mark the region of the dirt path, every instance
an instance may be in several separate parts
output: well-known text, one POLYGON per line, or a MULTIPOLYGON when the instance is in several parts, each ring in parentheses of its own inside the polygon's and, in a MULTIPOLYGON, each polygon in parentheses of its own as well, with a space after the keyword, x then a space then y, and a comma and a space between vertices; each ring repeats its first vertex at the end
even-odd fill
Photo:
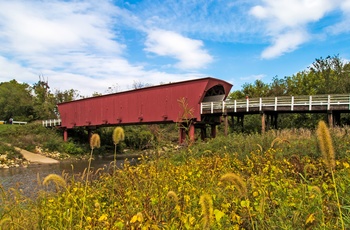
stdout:
MULTIPOLYGON (((42 155, 33 153, 23 149, 16 147, 14 147, 15 149, 21 153, 26 160, 32 163, 45 164, 54 164, 59 163, 59 161, 42 155)), ((8 144, 6 144, 10 146, 12 145, 8 144)))

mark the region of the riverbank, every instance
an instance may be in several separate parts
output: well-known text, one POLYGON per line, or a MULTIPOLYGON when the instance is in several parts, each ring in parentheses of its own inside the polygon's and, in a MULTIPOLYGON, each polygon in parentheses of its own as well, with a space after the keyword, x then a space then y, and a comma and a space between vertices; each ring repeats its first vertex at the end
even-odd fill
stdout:
MULTIPOLYGON (((70 155, 65 153, 53 152, 44 151, 42 148, 38 147, 35 148, 35 152, 31 152, 17 147, 13 147, 15 151, 20 154, 15 155, 11 153, 7 152, 0 154, 0 169, 19 168, 26 168, 30 165, 37 164, 59 164, 60 162, 71 161, 79 161, 83 160, 84 161, 88 160, 88 154, 84 155, 70 155)), ((130 153, 127 151, 123 153, 116 155, 116 160, 123 160, 127 159, 130 160, 139 158, 142 155, 147 155, 148 153, 144 151, 130 153)), ((96 155, 92 157, 98 159, 103 159, 107 161, 109 160, 113 161, 114 157, 113 153, 108 155, 96 155)), ((8 146, 12 146, 10 144, 2 143, 8 146)))
POLYGON ((54 159, 50 157, 45 156, 44 154, 38 153, 34 153, 11 145, 11 144, 1 142, 3 144, 10 147, 14 149, 18 154, 14 155, 6 151, 6 152, 0 155, 0 168, 6 169, 16 167, 16 168, 21 167, 28 167, 29 164, 57 164, 60 162, 56 159, 54 159))

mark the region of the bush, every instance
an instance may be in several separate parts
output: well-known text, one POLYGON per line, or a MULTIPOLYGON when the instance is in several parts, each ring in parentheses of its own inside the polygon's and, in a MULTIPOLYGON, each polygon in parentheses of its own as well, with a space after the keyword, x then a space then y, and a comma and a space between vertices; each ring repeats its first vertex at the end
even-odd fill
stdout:
POLYGON ((143 149, 148 148, 152 146, 152 141, 154 140, 154 136, 153 135, 147 126, 142 126, 125 127, 125 142, 128 147, 136 149, 143 149))
POLYGON ((72 142, 66 142, 63 146, 64 152, 70 154, 75 155, 79 155, 83 154, 88 151, 84 151, 83 148, 77 145, 72 142))

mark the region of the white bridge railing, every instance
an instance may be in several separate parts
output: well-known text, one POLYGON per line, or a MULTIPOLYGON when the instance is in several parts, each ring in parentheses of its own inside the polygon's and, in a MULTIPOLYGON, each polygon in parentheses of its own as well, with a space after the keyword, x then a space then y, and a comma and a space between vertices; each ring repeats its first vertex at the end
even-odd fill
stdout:
POLYGON ((205 102, 201 103, 201 114, 206 113, 215 113, 228 111, 236 113, 238 109, 241 112, 248 112, 253 110, 256 111, 262 111, 267 109, 270 111, 278 111, 279 107, 283 107, 283 111, 292 111, 302 106, 303 108, 307 107, 307 111, 312 111, 315 106, 323 106, 328 110, 332 109, 332 106, 341 106, 346 107, 346 109, 350 110, 350 94, 346 94, 344 95, 324 95, 302 96, 285 96, 277 97, 255 98, 251 98, 235 100, 229 100, 217 102, 205 102))
MULTIPOLYGON (((12 121, 12 124, 24 125, 28 123, 27 122, 21 121, 12 121)), ((5 121, 0 121, 0 124, 11 124, 9 122, 5 121)))
POLYGON ((60 126, 61 124, 61 119, 52 119, 48 120, 43 120, 42 123, 43 126, 46 127, 60 126))

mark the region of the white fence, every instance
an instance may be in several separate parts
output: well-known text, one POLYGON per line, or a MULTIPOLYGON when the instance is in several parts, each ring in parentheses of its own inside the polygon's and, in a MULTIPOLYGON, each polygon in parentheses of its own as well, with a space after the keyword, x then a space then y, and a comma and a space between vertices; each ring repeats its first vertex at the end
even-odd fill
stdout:
POLYGON ((61 124, 61 119, 52 119, 48 120, 43 120, 42 123, 43 126, 46 127, 60 126, 61 124))
MULTIPOLYGON (((19 121, 12 121, 12 124, 24 125, 28 123, 27 122, 19 121)), ((11 124, 8 122, 4 121, 0 121, 0 124, 11 124)))

